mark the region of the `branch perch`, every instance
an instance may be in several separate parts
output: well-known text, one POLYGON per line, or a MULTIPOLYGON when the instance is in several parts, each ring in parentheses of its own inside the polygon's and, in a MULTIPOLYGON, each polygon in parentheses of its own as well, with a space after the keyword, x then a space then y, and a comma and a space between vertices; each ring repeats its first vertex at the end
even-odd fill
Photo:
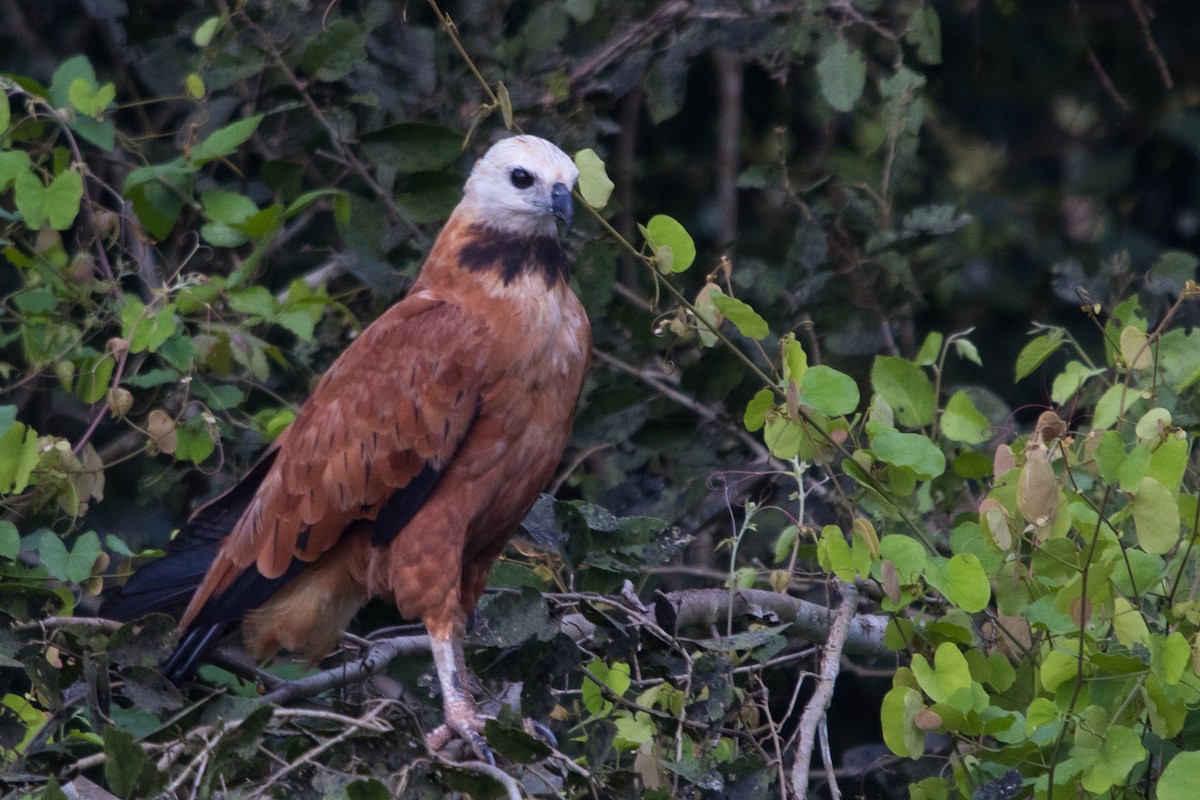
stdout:
MULTIPOLYGON (((772 618, 792 624, 789 631, 815 642, 832 642, 839 618, 831 616, 831 610, 819 604, 765 590, 744 589, 733 593, 733 614, 772 618)), ((723 622, 729 610, 730 591, 724 589, 699 589, 681 591, 660 595, 655 604, 655 615, 660 626, 669 631, 696 626, 707 626, 723 622)), ((844 653, 875 657, 887 656, 890 652, 884 643, 884 634, 889 618, 883 615, 852 615, 844 624, 844 653)), ((844 597, 846 584, 839 582, 844 597)))

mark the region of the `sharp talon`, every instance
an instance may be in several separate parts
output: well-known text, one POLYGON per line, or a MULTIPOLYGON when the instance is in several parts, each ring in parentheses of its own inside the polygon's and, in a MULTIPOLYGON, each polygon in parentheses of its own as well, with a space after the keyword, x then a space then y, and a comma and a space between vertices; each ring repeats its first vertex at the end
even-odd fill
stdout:
POLYGON ((542 739, 554 749, 558 749, 558 742, 556 737, 548 726, 534 720, 526 720, 527 732, 532 736, 542 739))
POLYGON ((470 743, 477 756, 488 763, 492 767, 496 766, 494 754, 481 735, 477 734, 471 738, 470 743))

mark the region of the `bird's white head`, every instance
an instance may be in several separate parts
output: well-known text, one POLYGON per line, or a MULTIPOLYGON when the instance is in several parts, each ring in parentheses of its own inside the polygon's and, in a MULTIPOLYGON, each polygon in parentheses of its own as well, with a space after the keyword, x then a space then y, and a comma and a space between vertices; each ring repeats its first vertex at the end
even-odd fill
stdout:
POLYGON ((521 135, 502 140, 492 146, 475 165, 468 179, 459 209, 470 216, 473 222, 508 232, 531 235, 555 235, 555 218, 564 221, 569 228, 573 217, 572 190, 578 177, 578 169, 570 158, 554 144, 535 136, 521 135))

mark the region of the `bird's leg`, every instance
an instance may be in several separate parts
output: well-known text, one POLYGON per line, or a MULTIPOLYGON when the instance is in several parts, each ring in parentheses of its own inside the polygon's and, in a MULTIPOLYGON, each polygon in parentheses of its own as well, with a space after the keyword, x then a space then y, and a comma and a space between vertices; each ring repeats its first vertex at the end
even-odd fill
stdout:
POLYGON ((482 734, 483 722, 478 713, 474 699, 466 687, 468 675, 461 643, 458 637, 451 636, 445 639, 431 636, 431 649, 442 693, 445 724, 431 731, 426 737, 426 744, 434 751, 441 750, 455 733, 469 743, 478 757, 494 764, 494 759, 482 734))

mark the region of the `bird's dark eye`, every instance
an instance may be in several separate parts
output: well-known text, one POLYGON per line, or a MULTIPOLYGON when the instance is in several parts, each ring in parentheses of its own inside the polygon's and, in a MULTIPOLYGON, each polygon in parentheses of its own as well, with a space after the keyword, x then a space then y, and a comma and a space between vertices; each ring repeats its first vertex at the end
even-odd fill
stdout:
POLYGON ((518 167, 513 169, 510 174, 511 181, 514 187, 523 190, 532 186, 534 182, 532 174, 523 168, 518 167))

